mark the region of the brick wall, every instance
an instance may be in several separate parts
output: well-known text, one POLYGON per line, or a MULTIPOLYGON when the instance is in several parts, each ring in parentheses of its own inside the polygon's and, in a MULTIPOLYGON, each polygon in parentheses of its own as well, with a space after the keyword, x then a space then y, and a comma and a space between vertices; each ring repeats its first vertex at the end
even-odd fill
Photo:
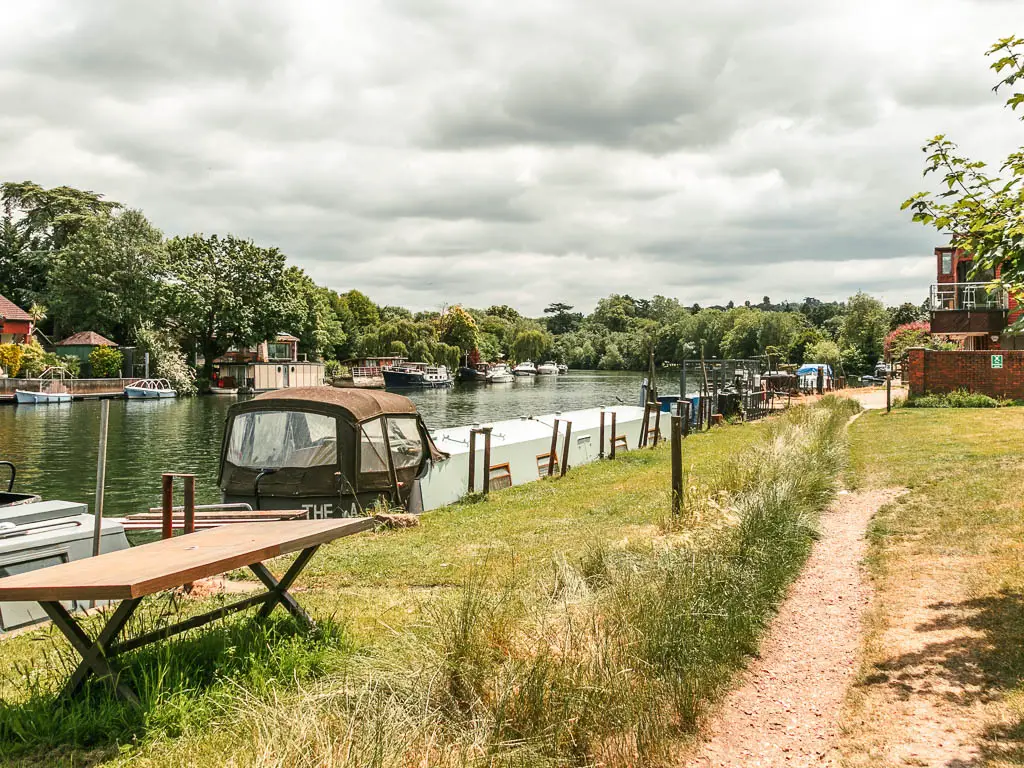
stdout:
POLYGON ((911 349, 907 368, 909 393, 912 397, 928 393, 940 394, 962 389, 987 394, 993 397, 1002 398, 1024 399, 1024 350, 980 351, 940 351, 920 349, 911 349), (1001 369, 991 367, 993 354, 1002 355, 1003 365, 1001 369))

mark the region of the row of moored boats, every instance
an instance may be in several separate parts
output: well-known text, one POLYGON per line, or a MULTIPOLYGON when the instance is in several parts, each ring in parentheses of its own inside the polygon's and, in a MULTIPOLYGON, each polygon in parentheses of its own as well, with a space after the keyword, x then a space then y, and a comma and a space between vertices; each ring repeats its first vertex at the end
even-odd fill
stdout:
MULTIPOLYGON (((15 389, 15 401, 19 404, 55 404, 71 402, 72 396, 63 379, 51 378, 44 383, 40 382, 39 390, 29 390, 15 389)), ((123 389, 124 396, 129 399, 163 399, 176 397, 176 391, 167 379, 159 378, 137 380, 123 389)))
MULTIPOLYGON (((550 361, 537 366, 531 361, 526 361, 513 367, 504 362, 469 364, 464 365, 458 369, 457 376, 458 381, 495 384, 512 382, 516 377, 563 374, 568 372, 568 366, 550 361)), ((429 388, 447 388, 453 386, 456 378, 446 366, 404 361, 381 369, 381 373, 385 386, 390 389, 429 388)))

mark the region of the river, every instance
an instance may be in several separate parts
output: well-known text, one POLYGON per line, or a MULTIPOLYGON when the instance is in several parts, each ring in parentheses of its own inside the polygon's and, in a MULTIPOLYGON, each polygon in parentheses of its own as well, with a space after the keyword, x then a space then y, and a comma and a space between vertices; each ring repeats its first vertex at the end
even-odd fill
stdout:
MULTIPOLYGON (((108 439, 105 514, 119 516, 142 511, 160 503, 160 473, 167 471, 196 473, 198 503, 212 503, 220 500, 216 482, 223 426, 228 407, 236 398, 209 396, 161 401, 111 400, 108 439)), ((83 401, 65 405, 31 406, 0 405, 0 460, 14 461, 18 468, 16 490, 38 494, 44 498, 84 502, 93 507, 100 408, 99 401, 83 401)), ((409 392, 429 428, 433 429, 605 405, 637 403, 641 373, 573 371, 564 376, 543 376, 502 385, 458 385, 453 389, 409 392)), ((659 390, 672 395, 678 392, 677 372, 659 374, 659 390)), ((6 482, 6 470, 0 469, 0 481, 6 482)))

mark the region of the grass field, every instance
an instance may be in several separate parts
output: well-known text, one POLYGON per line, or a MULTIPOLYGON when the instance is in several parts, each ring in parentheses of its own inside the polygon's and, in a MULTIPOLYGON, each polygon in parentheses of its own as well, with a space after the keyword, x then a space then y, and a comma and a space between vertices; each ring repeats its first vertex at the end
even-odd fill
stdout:
POLYGON ((36 631, 4 642, 0 666, 0 753, 13 765, 151 765, 314 766, 667 764, 741 666, 810 548, 815 517, 831 497, 846 454, 842 425, 857 406, 829 401, 761 424, 717 428, 683 443, 688 486, 685 518, 670 517, 668 446, 576 469, 564 479, 534 483, 430 513, 419 527, 355 537, 323 549, 305 573, 299 597, 321 623, 318 633, 300 636, 285 618, 260 626, 242 618, 133 655, 125 671, 145 702, 141 711, 124 707, 95 685, 85 703, 63 705, 53 697, 70 657, 52 630, 36 631))
POLYGON ((877 515, 871 531, 870 565, 878 593, 869 619, 864 662, 858 684, 850 694, 844 747, 849 766, 934 765, 989 766, 1024 765, 1024 520, 1020 479, 1024 472, 1020 435, 1024 434, 1024 408, 923 410, 905 409, 865 414, 852 428, 850 483, 866 487, 904 487, 908 492, 877 515))

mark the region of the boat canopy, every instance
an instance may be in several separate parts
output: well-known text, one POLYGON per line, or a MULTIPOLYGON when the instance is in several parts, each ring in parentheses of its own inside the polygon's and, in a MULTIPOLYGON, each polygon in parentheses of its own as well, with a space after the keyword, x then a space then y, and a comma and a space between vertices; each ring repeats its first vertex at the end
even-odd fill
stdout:
POLYGON ((222 451, 219 485, 225 496, 242 497, 320 497, 351 496, 392 492, 397 502, 432 463, 448 457, 436 448, 412 401, 400 395, 379 391, 320 386, 291 388, 264 393, 233 405, 228 412, 222 451))
POLYGON ((819 369, 824 369, 824 375, 828 377, 832 377, 832 370, 830 365, 823 363, 807 363, 798 368, 797 373, 798 376, 817 375, 819 369))

